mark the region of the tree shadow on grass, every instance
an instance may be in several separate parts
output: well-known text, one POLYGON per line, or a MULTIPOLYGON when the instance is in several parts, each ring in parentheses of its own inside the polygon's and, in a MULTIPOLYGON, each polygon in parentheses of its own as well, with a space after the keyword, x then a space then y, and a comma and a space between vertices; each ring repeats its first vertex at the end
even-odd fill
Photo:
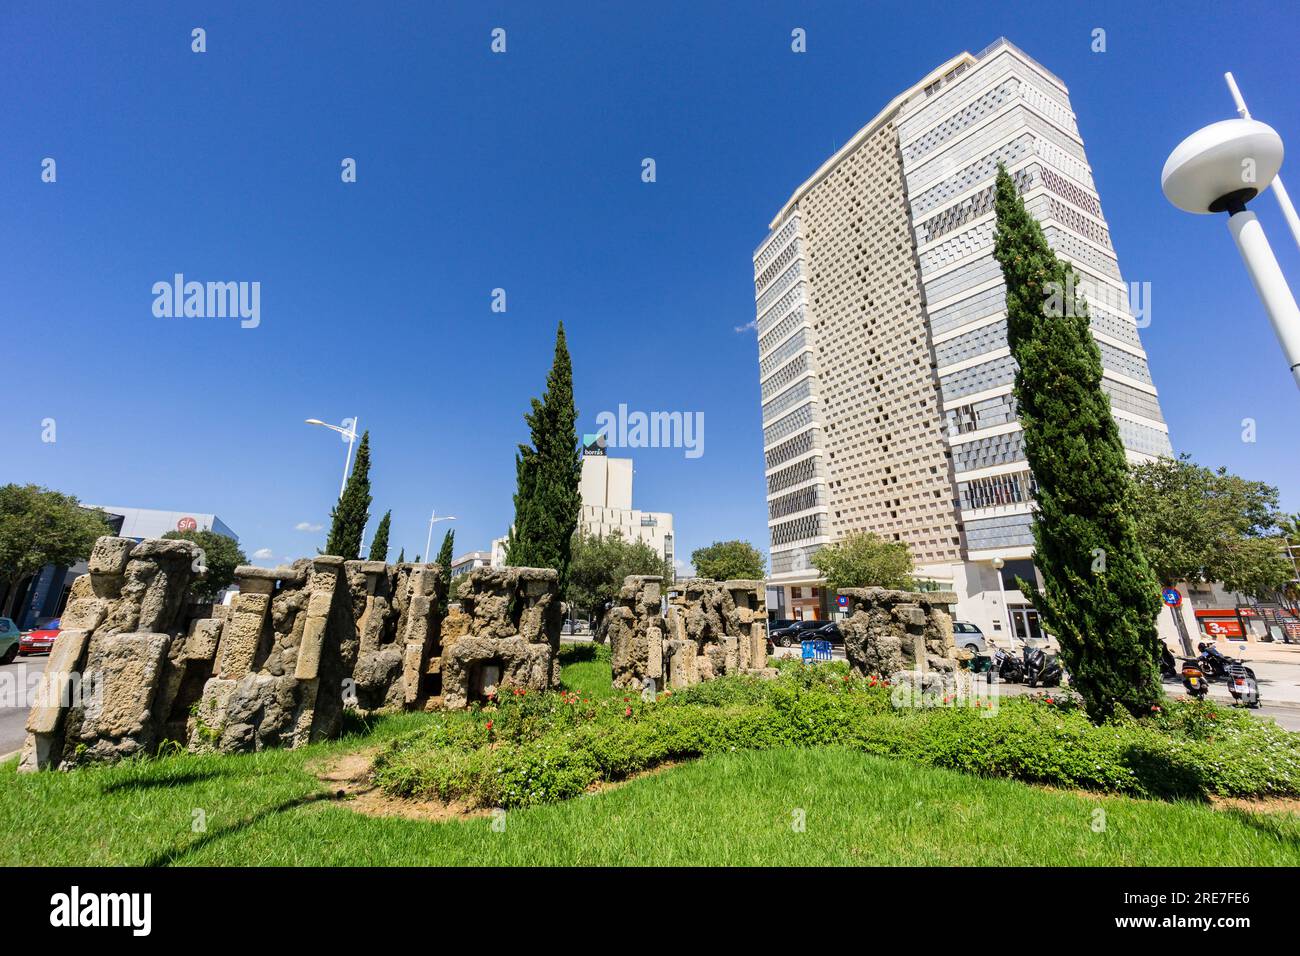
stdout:
POLYGON ((1228 816, 1267 837, 1273 839, 1287 847, 1291 851, 1300 854, 1300 823, 1295 815, 1252 811, 1234 807, 1222 811, 1228 816))
POLYGON ((1151 796, 1162 799, 1207 802, 1208 797, 1201 774, 1193 768, 1170 759, 1168 754, 1135 745, 1124 748, 1122 763, 1133 772, 1144 791, 1151 796))
POLYGON ((225 768, 206 767, 190 769, 178 774, 154 777, 119 780, 104 784, 100 791, 105 794, 114 794, 120 792, 184 786, 232 775, 232 770, 225 768))
POLYGON ((589 643, 573 644, 564 644, 560 646, 558 657, 562 664, 582 663, 596 661, 601 659, 601 652, 604 646, 593 641, 589 643))
POLYGON ((271 816, 324 800, 334 800, 338 798, 334 792, 316 792, 283 801, 242 818, 228 825, 207 830, 193 840, 183 845, 158 852, 139 865, 147 867, 159 867, 175 865, 191 854, 220 839, 238 833, 271 816))

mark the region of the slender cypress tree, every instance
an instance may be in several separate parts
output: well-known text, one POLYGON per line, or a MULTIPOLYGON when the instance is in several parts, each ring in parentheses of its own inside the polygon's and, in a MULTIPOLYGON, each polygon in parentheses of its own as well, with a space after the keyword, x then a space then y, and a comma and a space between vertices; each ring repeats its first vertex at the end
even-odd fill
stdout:
POLYGON ((553 567, 559 574, 561 594, 567 583, 573 534, 577 527, 581 506, 579 487, 581 465, 572 386, 572 369, 562 322, 558 326, 553 364, 547 379, 547 388, 541 400, 533 399, 530 412, 524 416, 531 430, 531 446, 520 445, 516 456, 517 490, 514 498, 515 516, 506 547, 507 562, 511 566, 553 567))
POLYGON ((369 477, 370 456, 368 431, 363 434, 357 453, 356 459, 342 495, 332 511, 330 531, 323 554, 339 556, 349 560, 359 557, 364 529, 369 519, 369 509, 372 499, 370 494, 369 477))
POLYGON ((1119 705, 1136 715, 1148 714, 1163 695, 1159 678, 1156 621, 1160 607, 1159 584, 1140 548, 1133 513, 1133 493, 1125 451, 1103 389, 1100 351, 1089 330, 1089 311, 1076 291, 1078 279, 1070 265, 1057 259, 1004 168, 997 175, 995 252, 1006 282, 1008 344, 1018 366, 1014 390, 1028 462, 1037 482, 1034 523, 1035 561, 1046 585, 1041 592, 1022 580, 1016 581, 1060 643, 1063 661, 1094 722, 1108 717, 1119 705))
POLYGON ((448 603, 447 596, 450 592, 454 543, 454 530, 449 529, 445 534, 436 562, 440 568, 439 576, 443 585, 443 599, 439 602, 438 613, 445 615, 448 603))
POLYGON ((400 564, 405 563, 405 558, 404 545, 400 552, 396 563, 400 564))
POLYGON ((369 561, 387 561, 388 546, 391 517, 391 511, 389 509, 381 519, 374 535, 369 552, 369 561))

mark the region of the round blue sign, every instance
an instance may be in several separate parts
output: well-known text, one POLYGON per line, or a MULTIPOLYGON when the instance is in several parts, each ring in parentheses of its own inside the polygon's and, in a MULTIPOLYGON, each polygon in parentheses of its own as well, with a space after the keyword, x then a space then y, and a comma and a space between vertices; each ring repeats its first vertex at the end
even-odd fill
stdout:
POLYGON ((1180 592, 1174 588, 1167 588, 1163 590, 1163 599, 1166 604, 1171 607, 1176 607, 1180 606, 1182 599, 1180 592))
POLYGON ((838 595, 837 598, 837 602, 840 607, 846 607, 848 603, 848 598, 844 595, 838 595))

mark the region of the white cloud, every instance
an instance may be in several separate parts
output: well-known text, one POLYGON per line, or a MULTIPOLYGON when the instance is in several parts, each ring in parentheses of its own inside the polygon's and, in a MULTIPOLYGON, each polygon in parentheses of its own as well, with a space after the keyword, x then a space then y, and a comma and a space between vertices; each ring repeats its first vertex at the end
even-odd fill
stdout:
POLYGON ((273 558, 273 553, 271 549, 267 548, 261 548, 254 552, 252 556, 253 559, 262 560, 268 560, 273 558))
POLYGON ((755 331, 757 328, 757 318, 744 325, 740 326, 735 326, 734 329, 735 333, 740 333, 748 331, 755 331))
POLYGON ((295 530, 307 532, 317 532, 323 529, 323 524, 314 524, 306 521, 302 521, 295 525, 295 530))

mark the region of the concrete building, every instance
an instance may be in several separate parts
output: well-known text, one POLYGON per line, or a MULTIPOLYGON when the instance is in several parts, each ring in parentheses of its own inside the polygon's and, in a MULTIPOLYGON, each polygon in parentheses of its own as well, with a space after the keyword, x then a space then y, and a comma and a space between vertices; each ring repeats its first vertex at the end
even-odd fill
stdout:
POLYGON ((451 566, 451 577, 455 578, 468 573, 478 567, 492 567, 492 553, 483 551, 471 551, 453 559, 451 566))
MULTIPOLYGON (((580 481, 581 506, 580 527, 585 534, 592 536, 605 536, 617 530, 626 541, 640 540, 665 557, 671 566, 675 558, 673 520, 672 513, 643 511, 633 508, 632 487, 634 470, 632 459, 606 457, 602 446, 598 451, 594 444, 591 450, 584 453, 580 481)), ((489 566, 500 569, 506 566, 506 545, 508 535, 493 539, 488 557, 489 566)))
POLYGON ((600 454, 584 454, 580 485, 582 508, 580 523, 584 533, 594 536, 605 536, 617 530, 625 540, 640 540, 660 554, 672 565, 675 557, 672 513, 643 511, 633 508, 632 486, 633 480, 633 463, 631 459, 613 458, 600 454))
POLYGON ((1133 313, 1066 89, 1060 79, 1003 38, 978 54, 961 53, 897 96, 797 189, 773 219, 753 258, 773 590, 779 602, 768 606, 779 617, 830 617, 832 602, 808 560, 820 547, 858 530, 907 544, 920 575, 955 589, 960 597, 957 614, 998 639, 1011 623, 1022 637, 1040 634, 1036 613, 1014 588, 1014 575, 1033 578, 1030 507, 1034 488, 1011 393, 1015 367, 1006 342, 1005 287, 993 251, 995 166, 1004 162, 1054 249, 1073 263, 1091 308, 1093 333, 1102 354, 1104 382, 1128 455, 1137 462, 1172 452, 1133 313), (1002 605, 994 559, 1005 562, 1006 608, 1002 605))

